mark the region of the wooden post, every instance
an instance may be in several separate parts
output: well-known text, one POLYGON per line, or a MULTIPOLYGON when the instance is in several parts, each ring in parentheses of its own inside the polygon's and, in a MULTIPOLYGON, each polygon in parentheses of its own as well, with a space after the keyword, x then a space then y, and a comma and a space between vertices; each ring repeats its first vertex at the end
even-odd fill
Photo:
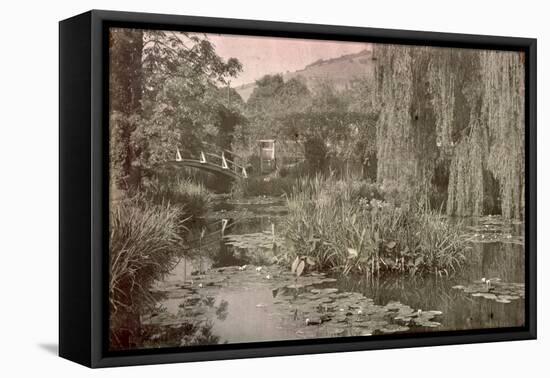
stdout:
POLYGON ((260 165, 260 176, 263 172, 263 164, 262 147, 262 142, 259 142, 259 149, 260 165))
POLYGON ((222 152, 222 169, 228 169, 228 165, 226 160, 224 156, 224 152, 222 152))

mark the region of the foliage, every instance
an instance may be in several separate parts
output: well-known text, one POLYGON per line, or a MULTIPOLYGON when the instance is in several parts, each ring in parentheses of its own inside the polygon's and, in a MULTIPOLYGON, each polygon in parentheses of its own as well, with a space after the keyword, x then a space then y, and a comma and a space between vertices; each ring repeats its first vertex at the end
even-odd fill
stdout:
POLYGON ((524 70, 523 53, 377 45, 374 52, 377 58, 376 75, 376 102, 379 112, 377 135, 378 181, 385 184, 385 181, 397 182, 396 186, 404 189, 404 194, 415 193, 407 202, 439 203, 429 193, 447 194, 447 214, 465 216, 499 212, 508 218, 522 218, 524 210, 524 70), (448 177, 435 177, 436 173, 446 172, 448 166, 448 177), (437 165, 443 163, 448 164, 445 168, 437 165))
POLYGON ((372 274, 390 270, 407 271, 413 274, 417 272, 435 272, 439 274, 449 274, 458 267, 464 258, 463 253, 466 248, 466 240, 459 235, 459 226, 451 224, 439 214, 431 211, 413 211, 374 199, 360 197, 357 187, 348 183, 331 179, 325 180, 319 177, 303 180, 288 199, 289 213, 286 226, 287 237, 292 241, 295 256, 310 256, 320 270, 337 269, 345 273, 356 271, 372 274))
POLYGON ((468 127, 464 131, 451 164, 449 188, 449 203, 448 210, 449 214, 468 215, 481 215, 487 213, 486 208, 493 209, 492 200, 499 198, 502 215, 507 218, 522 218, 524 213, 524 122, 524 66, 521 53, 499 52, 484 52, 476 56, 479 73, 478 78, 480 82, 473 84, 469 92, 473 105, 468 127), (498 189, 493 189, 494 182, 498 189))
POLYGON ((278 160, 292 160, 296 155, 296 145, 302 150, 301 155, 305 157, 311 174, 336 168, 329 165, 329 160, 346 161, 343 167, 348 168, 348 162, 362 167, 361 171, 364 177, 375 177, 376 165, 376 115, 360 105, 365 103, 358 97, 365 93, 362 86, 356 85, 344 91, 337 91, 331 81, 321 80, 311 88, 306 87, 300 77, 284 81, 281 75, 267 75, 257 81, 256 86, 246 105, 246 113, 249 120, 246 136, 239 135, 233 147, 242 154, 252 157, 258 139, 273 138, 278 141, 278 160), (291 145, 290 149, 284 148, 291 145))
POLYGON ((524 98, 525 94, 524 71, 523 53, 486 52, 483 57, 482 71, 485 78, 484 85, 484 90, 486 94, 482 109, 482 115, 487 118, 489 134, 493 141, 489 149, 489 154, 487 162, 488 168, 500 184, 500 190, 502 215, 507 218, 520 218, 524 216, 525 202, 525 108, 524 98))
POLYGON ((278 131, 280 123, 279 119, 287 114, 292 113, 301 112, 309 106, 311 95, 310 91, 304 83, 298 79, 292 79, 285 82, 281 75, 266 75, 255 82, 256 86, 246 104, 246 116, 250 123, 246 131, 242 130, 238 138, 240 146, 235 147, 238 149, 242 148, 255 149, 257 140, 264 139, 276 139, 279 135, 278 131))
POLYGON ((328 150, 324 140, 319 137, 313 137, 315 136, 307 138, 304 144, 305 150, 305 157, 309 172, 313 173, 322 172, 326 170, 328 161, 328 150))
POLYGON ((229 78, 236 76, 243 67, 236 59, 224 60, 215 53, 215 48, 206 36, 187 33, 158 31, 145 31, 114 28, 110 36, 110 98, 111 132, 118 138, 113 151, 112 169, 118 176, 114 180, 120 188, 131 191, 140 188, 143 176, 157 165, 174 158, 176 147, 189 156, 197 153, 202 141, 220 139, 228 147, 232 140, 227 138, 241 119, 242 101, 236 93, 219 87, 228 83, 229 78))
POLYGON ((376 98, 379 109, 379 115, 377 127, 377 136, 378 182, 383 184, 387 181, 398 182, 397 186, 407 190, 402 194, 409 197, 408 202, 427 201, 434 169, 434 163, 437 157, 435 121, 435 115, 431 104, 432 96, 426 83, 431 53, 430 48, 389 45, 376 45, 375 54, 377 58, 376 73, 376 98))
POLYGON ((134 163, 135 159, 140 153, 139 148, 134 141, 134 132, 139 126, 142 121, 141 117, 135 114, 128 116, 120 112, 113 111, 110 115, 110 141, 109 145, 110 151, 110 177, 115 188, 119 188, 129 192, 131 196, 139 186, 141 182, 141 171, 134 163))
POLYGON ((193 221, 202 216, 204 216, 212 202, 212 195, 202 184, 196 183, 190 179, 180 178, 174 180, 162 180, 158 179, 150 183, 145 190, 146 196, 151 202, 159 205, 166 204, 177 206, 180 209, 182 216, 189 219, 189 221, 193 221))
POLYGON ((158 93, 164 86, 166 80, 179 76, 183 78, 201 78, 206 82, 227 85, 230 78, 235 76, 242 71, 242 65, 237 59, 231 58, 226 61, 216 54, 215 48, 205 35, 183 32, 148 30, 143 35, 142 57, 143 77, 143 86, 146 102, 143 107, 147 110, 150 101, 154 101, 158 93))

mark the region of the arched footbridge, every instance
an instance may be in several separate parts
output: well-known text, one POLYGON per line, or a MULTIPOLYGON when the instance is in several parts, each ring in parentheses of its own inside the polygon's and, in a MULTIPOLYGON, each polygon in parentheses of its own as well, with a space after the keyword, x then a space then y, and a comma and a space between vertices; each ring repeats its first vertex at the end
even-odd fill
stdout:
POLYGON ((178 165, 194 168, 206 171, 211 173, 224 175, 234 179, 245 179, 249 177, 245 167, 235 162, 234 154, 229 151, 222 151, 219 153, 214 153, 205 151, 201 151, 197 159, 191 158, 183 158, 179 148, 176 149, 176 154, 174 163, 178 165))

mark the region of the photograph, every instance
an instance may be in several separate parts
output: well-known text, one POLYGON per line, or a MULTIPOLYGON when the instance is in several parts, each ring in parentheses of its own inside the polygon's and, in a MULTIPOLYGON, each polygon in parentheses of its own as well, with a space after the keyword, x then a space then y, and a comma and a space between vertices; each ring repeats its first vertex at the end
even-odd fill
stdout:
POLYGON ((112 26, 106 32, 108 151, 108 228, 107 269, 108 352, 130 352, 158 349, 298 340, 436 335, 455 332, 521 328, 526 326, 526 250, 525 246, 526 190, 526 57, 524 51, 362 41, 266 36, 112 26))

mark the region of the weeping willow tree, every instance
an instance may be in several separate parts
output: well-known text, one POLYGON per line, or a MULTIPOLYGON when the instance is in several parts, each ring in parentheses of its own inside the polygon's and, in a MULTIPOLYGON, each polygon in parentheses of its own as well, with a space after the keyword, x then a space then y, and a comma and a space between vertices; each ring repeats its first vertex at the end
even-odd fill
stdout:
POLYGON ((430 61, 429 48, 391 45, 376 45, 374 53, 377 61, 376 72, 376 102, 379 109, 379 116, 377 125, 378 157, 377 180, 388 190, 395 190, 405 199, 404 203, 411 203, 419 200, 423 202, 427 200, 430 191, 437 153, 436 136, 436 118, 431 101, 432 97, 427 80, 430 61))
POLYGON ((524 214, 524 67, 522 53, 388 45, 376 45, 374 52, 377 61, 376 72, 376 102, 379 113, 377 128, 378 154, 378 182, 386 186, 395 186, 409 201, 426 201, 443 181, 447 198, 446 205, 448 214, 465 216, 499 212, 507 218, 520 218, 524 214), (445 174, 440 177, 435 176, 436 167, 442 167, 445 174))
POLYGON ((525 125, 524 106, 524 65, 522 53, 512 52, 482 51, 475 54, 478 62, 479 72, 476 78, 480 80, 465 91, 470 102, 470 114, 468 126, 463 132, 453 155, 450 170, 447 209, 448 214, 465 215, 481 215, 488 212, 487 207, 493 202, 499 203, 501 214, 507 218, 522 218, 524 213, 524 158, 524 129, 525 125))

